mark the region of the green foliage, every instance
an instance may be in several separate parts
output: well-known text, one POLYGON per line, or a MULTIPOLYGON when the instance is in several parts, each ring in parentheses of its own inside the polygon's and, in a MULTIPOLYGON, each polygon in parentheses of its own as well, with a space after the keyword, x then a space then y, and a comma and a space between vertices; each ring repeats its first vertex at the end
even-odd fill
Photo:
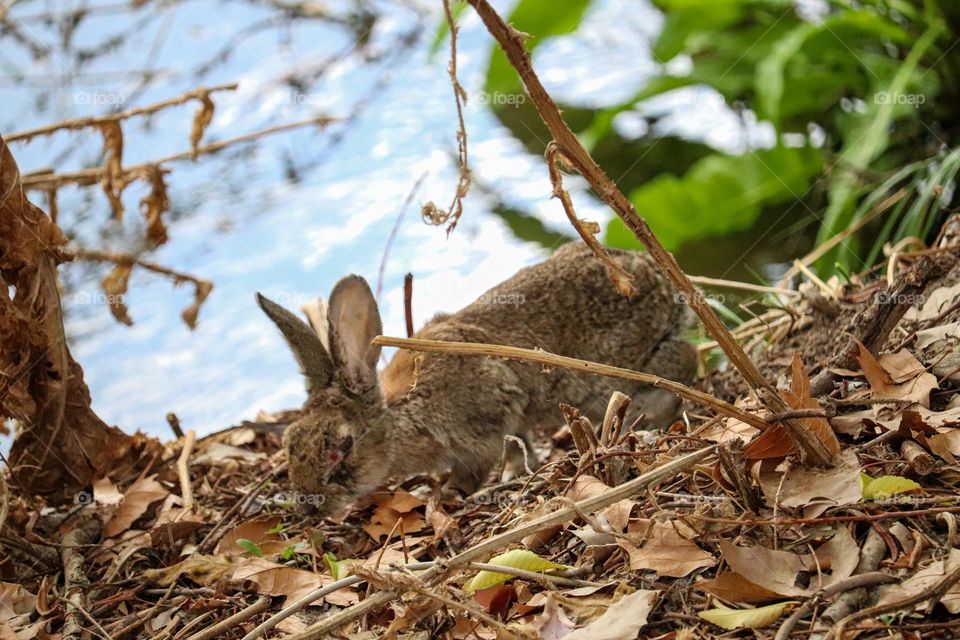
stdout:
MULTIPOLYGON (((871 242, 861 247, 856 238, 841 244, 816 265, 821 272, 858 270, 878 257, 883 243, 932 233, 943 210, 942 188, 950 192, 960 168, 960 155, 949 147, 953 131, 960 125, 960 80, 952 72, 960 62, 960 48, 951 47, 960 37, 960 10, 955 0, 830 0, 828 11, 819 18, 804 18, 793 0, 652 0, 664 14, 664 26, 650 49, 662 70, 628 100, 591 111, 564 109, 581 139, 627 194, 667 247, 677 250, 688 241, 743 231, 756 223, 765 209, 792 212, 799 226, 807 216, 818 226, 817 241, 825 241, 869 213, 897 189, 905 189, 906 196, 859 237, 870 234, 871 242), (654 97, 691 85, 716 90, 732 111, 753 111, 759 120, 773 124, 778 140, 776 147, 733 155, 705 148, 691 162, 679 163, 679 139, 647 137, 646 142, 665 147, 653 174, 642 154, 628 163, 609 155, 613 148, 635 153, 636 144, 620 139, 613 126, 614 118, 654 97), (690 73, 672 74, 665 63, 681 56, 691 61, 690 73), (644 160, 648 165, 642 180, 627 172, 618 177, 616 166, 632 166, 644 160), (817 148, 813 148, 810 131, 817 131, 817 148)), ((548 3, 544 0, 520 0, 509 20, 519 29, 531 34, 530 51, 544 40, 577 30, 590 2, 548 3)), ((492 47, 485 90, 511 93, 521 90, 516 74, 496 47, 492 47)), ((497 116, 533 151, 527 114, 498 109, 497 116)), ((617 218, 606 228, 605 241, 614 246, 637 247, 638 243, 617 218)))
MULTIPOLYGON (((737 156, 716 153, 699 160, 681 179, 666 173, 634 191, 629 197, 639 213, 655 227, 658 237, 667 247, 677 247, 686 241, 705 236, 720 235, 747 228, 756 221, 762 206, 790 201, 801 195, 822 167, 820 153, 810 147, 796 148, 778 147, 737 156)), ((638 249, 642 246, 617 217, 608 225, 604 241, 611 246, 638 249)))
POLYGON ((238 538, 236 541, 237 546, 242 548, 249 553, 261 558, 265 556, 259 546, 254 542, 245 538, 238 538))

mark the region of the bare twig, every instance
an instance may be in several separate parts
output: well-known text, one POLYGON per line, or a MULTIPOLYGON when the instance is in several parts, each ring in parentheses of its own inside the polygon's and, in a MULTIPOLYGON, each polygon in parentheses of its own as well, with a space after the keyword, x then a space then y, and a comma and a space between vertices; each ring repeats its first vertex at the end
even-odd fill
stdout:
MULTIPOLYGON (((158 166, 176 161, 193 160, 196 155, 213 154, 231 146, 248 142, 270 135, 312 125, 325 127, 339 120, 325 115, 275 126, 256 131, 233 138, 197 147, 197 149, 180 152, 149 162, 124 168, 123 173, 124 179, 128 181, 139 178, 147 180, 158 166)), ((98 184, 106 173, 104 166, 100 166, 73 172, 58 174, 48 172, 37 172, 26 174, 22 177, 23 188, 46 190, 68 184, 77 184, 82 186, 98 184)))
POLYGON ((225 91, 234 91, 238 86, 237 82, 207 87, 198 87, 179 96, 167 99, 147 106, 130 109, 126 111, 98 116, 91 116, 67 120, 58 122, 22 132, 16 132, 6 137, 7 142, 26 140, 43 135, 47 135, 62 130, 74 130, 87 127, 98 127, 104 124, 117 122, 142 115, 148 115, 169 107, 180 105, 193 100, 202 100, 211 93, 225 91))
POLYGON ((769 426, 764 419, 749 413, 729 403, 698 390, 655 375, 558 355, 541 350, 533 350, 516 347, 481 343, 468 343, 398 338, 379 336, 372 342, 379 345, 395 347, 425 352, 492 356, 539 363, 550 366, 636 381, 664 389, 703 406, 712 408, 724 415, 735 418, 759 429, 765 429, 769 426))
MULTIPOLYGON (((477 12, 492 36, 496 39, 512 65, 517 71, 541 117, 563 155, 588 182, 601 199, 611 206, 624 223, 645 246, 666 275, 685 297, 689 305, 751 388, 755 389, 762 400, 772 413, 781 413, 789 408, 770 382, 766 380, 729 332, 703 296, 682 270, 674 257, 663 246, 629 200, 589 154, 563 119, 561 112, 543 86, 533 69, 530 56, 524 45, 524 35, 506 23, 486 0, 468 0, 477 12)), ((834 463, 833 455, 822 442, 799 421, 790 420, 783 422, 783 427, 796 446, 804 462, 818 466, 830 466, 834 463)))
POLYGON ((62 632, 64 638, 81 638, 84 632, 83 613, 85 609, 86 595, 89 590, 89 583, 84 570, 85 559, 82 548, 87 545, 93 544, 100 535, 101 527, 99 520, 91 518, 84 521, 63 537, 61 555, 64 571, 64 584, 63 597, 67 607, 66 619, 62 632))
POLYGON ((939 601, 952 586, 960 581, 960 566, 948 574, 940 581, 912 595, 897 601, 856 611, 839 620, 832 630, 827 634, 826 639, 831 640, 835 638, 842 640, 844 636, 844 631, 848 625, 859 620, 878 616, 887 613, 907 609, 929 600, 933 602, 939 601))
POLYGON ((413 273, 407 273, 404 278, 404 307, 405 325, 406 333, 408 338, 413 337, 415 332, 412 308, 413 284, 413 273))
POLYGON ((852 576, 828 586, 817 593, 800 607, 796 609, 793 613, 779 628, 774 640, 787 640, 796 624, 810 613, 816 605, 823 601, 850 590, 868 587, 898 581, 895 576, 880 572, 874 572, 852 576))
POLYGON ((261 596, 256 602, 229 617, 193 635, 189 636, 186 640, 211 640, 225 636, 227 632, 254 616, 266 610, 271 602, 269 596, 261 596))
POLYGON ((182 506, 187 511, 191 511, 194 506, 194 502, 189 465, 189 460, 192 453, 196 439, 196 434, 194 430, 189 430, 185 436, 183 446, 176 465, 181 489, 182 506))
POLYGON ((395 222, 388 237, 382 256, 378 273, 378 277, 375 298, 379 302, 383 287, 385 271, 391 249, 399 230, 402 221, 406 212, 420 188, 423 182, 430 173, 424 172, 416 181, 407 196, 398 214, 395 222))
POLYGON ((449 208, 444 212, 431 201, 424 204, 421 213, 424 220, 438 226, 449 222, 447 229, 448 235, 454 230, 462 214, 463 208, 462 201, 469 191, 472 181, 472 174, 468 162, 467 135, 462 106, 467 99, 466 92, 459 82, 457 72, 457 41, 459 30, 451 10, 449 0, 443 0, 444 10, 450 33, 450 58, 448 70, 454 95, 458 120, 457 140, 459 176, 457 186, 449 208))
POLYGON ((562 176, 558 163, 565 160, 559 147, 554 141, 547 145, 545 155, 550 179, 552 184, 554 197, 559 199, 569 221, 600 262, 605 266, 608 276, 620 294, 630 299, 634 298, 637 292, 634 282, 634 277, 620 265, 614 261, 604 247, 596 240, 595 233, 599 232, 599 227, 594 229, 589 227, 588 223, 578 218, 569 194, 563 187, 562 176))

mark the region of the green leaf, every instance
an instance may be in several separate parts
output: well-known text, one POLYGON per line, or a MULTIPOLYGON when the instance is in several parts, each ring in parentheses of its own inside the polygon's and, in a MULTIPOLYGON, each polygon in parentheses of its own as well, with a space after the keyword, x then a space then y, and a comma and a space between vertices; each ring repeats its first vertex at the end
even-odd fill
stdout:
MULTIPOLYGON (((853 203, 857 193, 857 174, 868 168, 875 159, 886 150, 889 143, 889 128, 898 112, 902 113, 907 105, 898 105, 892 100, 883 101, 871 96, 867 112, 859 116, 848 129, 845 145, 838 162, 839 169, 834 176, 829 189, 829 203, 816 241, 824 242, 838 233, 848 224, 853 212, 853 203)), ((902 95, 913 80, 922 57, 940 34, 942 26, 938 23, 925 31, 882 93, 888 96, 902 95)), ((836 253, 832 253, 823 257, 818 264, 821 268, 834 262, 836 253)), ((842 253, 840 263, 845 266, 849 265, 851 255, 842 253)))
POLYGON ((863 498, 867 500, 880 500, 898 494, 916 490, 921 488, 921 485, 914 481, 904 477, 889 475, 882 476, 874 479, 861 473, 861 486, 863 498))
POLYGON ((654 57, 658 62, 665 63, 682 52, 696 53, 688 49, 688 41, 696 34, 720 32, 737 22, 743 15, 743 0, 657 0, 655 4, 667 11, 663 27, 652 50, 654 57))
MULTIPOLYGON (((552 562, 542 558, 529 550, 515 549, 491 558, 488 564, 535 572, 542 572, 552 569, 569 569, 569 566, 552 562)), ((483 570, 464 584, 464 590, 470 593, 491 587, 511 579, 511 575, 483 570)))
MULTIPOLYGON (((531 36, 526 41, 527 50, 531 53, 547 38, 572 32, 578 27, 586 11, 591 4, 591 0, 565 0, 561 3, 550 0, 520 0, 507 20, 516 29, 531 36)), ((494 46, 488 66, 484 91, 490 96, 500 95, 507 96, 522 92, 521 84, 516 72, 498 46, 494 46)), ((490 100, 489 104, 496 104, 495 100, 490 100)))
POLYGON ((238 538, 235 542, 237 546, 242 548, 249 553, 257 557, 262 558, 265 556, 257 544, 251 540, 244 538, 238 538))
POLYGON ((356 559, 348 559, 338 560, 334 554, 328 552, 323 555, 323 559, 329 570, 334 580, 339 580, 349 576, 352 571, 352 566, 358 562, 356 559))
POLYGON ((283 523, 284 522, 280 521, 265 533, 272 534, 280 534, 284 532, 285 528, 283 523))
MULTIPOLYGON (((797 148, 779 147, 735 156, 716 153, 697 161, 682 178, 664 174, 634 191, 630 197, 640 216, 646 219, 667 249, 675 249, 685 242, 697 238, 724 234, 748 228, 759 216, 764 206, 791 201, 804 195, 813 179, 822 169, 822 159, 817 151, 809 147, 797 148)), ((641 245, 617 217, 608 224, 604 240, 610 246, 637 250, 641 245)))
POLYGON ((739 609, 717 608, 699 612, 697 616, 727 630, 732 630, 741 628, 756 629, 763 628, 778 620, 787 608, 796 603, 789 601, 751 609, 739 609))

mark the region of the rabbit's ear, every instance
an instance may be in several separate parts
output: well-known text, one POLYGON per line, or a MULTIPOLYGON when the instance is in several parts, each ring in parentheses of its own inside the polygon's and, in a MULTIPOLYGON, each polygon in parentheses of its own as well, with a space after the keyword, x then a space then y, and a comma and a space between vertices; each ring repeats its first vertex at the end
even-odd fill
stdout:
POLYGON ((376 366, 381 350, 379 346, 371 344, 372 340, 382 332, 382 323, 375 299, 366 281, 361 276, 351 275, 339 281, 332 291, 328 304, 328 316, 330 333, 329 342, 333 359, 338 371, 348 382, 359 383, 366 385, 376 384, 376 366))
POLYGON ((310 392, 327 387, 331 382, 333 375, 333 363, 316 332, 306 323, 292 313, 259 293, 256 293, 257 304, 279 329, 293 353, 306 379, 307 390, 310 392))

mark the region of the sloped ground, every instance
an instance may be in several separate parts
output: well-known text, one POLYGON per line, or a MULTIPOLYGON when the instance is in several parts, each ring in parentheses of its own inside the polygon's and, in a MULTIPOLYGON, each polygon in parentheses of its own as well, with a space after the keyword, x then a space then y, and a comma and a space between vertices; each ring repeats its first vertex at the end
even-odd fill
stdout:
MULTIPOLYGON (((957 538, 960 426, 958 346, 960 342, 960 269, 954 268, 955 248, 929 252, 937 267, 926 272, 922 293, 893 305, 909 309, 886 336, 861 335, 886 294, 896 294, 900 280, 930 265, 918 254, 901 256, 892 287, 873 275, 851 284, 806 282, 806 294, 766 320, 754 353, 768 379, 780 381, 795 417, 836 447, 838 464, 829 470, 805 469, 774 418, 763 432, 733 419, 711 418, 696 406, 667 430, 650 433, 619 422, 624 407, 613 401, 603 428, 568 412, 568 424, 540 441, 533 473, 496 483, 467 499, 447 493, 436 479, 415 478, 360 503, 341 521, 317 521, 299 513, 287 486, 280 432, 285 416, 235 428, 194 443, 184 438, 166 445, 159 473, 99 482, 64 508, 46 509, 9 487, 0 594, 0 637, 191 638, 326 637, 327 630, 309 631, 316 621, 391 591, 388 604, 349 620, 339 631, 344 637, 609 639, 746 637, 952 638, 960 632, 960 551, 957 538), (597 509, 571 507, 672 461, 680 470, 597 509), (477 559, 509 564, 508 575, 485 572, 456 555, 486 541, 489 549, 477 559), (850 338, 879 341, 881 348, 859 348, 850 338), (558 522, 531 526, 553 512, 558 522), (490 539, 505 534, 508 542, 491 546, 490 539), (699 450, 700 459, 675 462, 699 450), (509 540, 523 526, 527 534, 509 540)), ((703 387, 758 412, 732 371, 708 377, 703 387)))

